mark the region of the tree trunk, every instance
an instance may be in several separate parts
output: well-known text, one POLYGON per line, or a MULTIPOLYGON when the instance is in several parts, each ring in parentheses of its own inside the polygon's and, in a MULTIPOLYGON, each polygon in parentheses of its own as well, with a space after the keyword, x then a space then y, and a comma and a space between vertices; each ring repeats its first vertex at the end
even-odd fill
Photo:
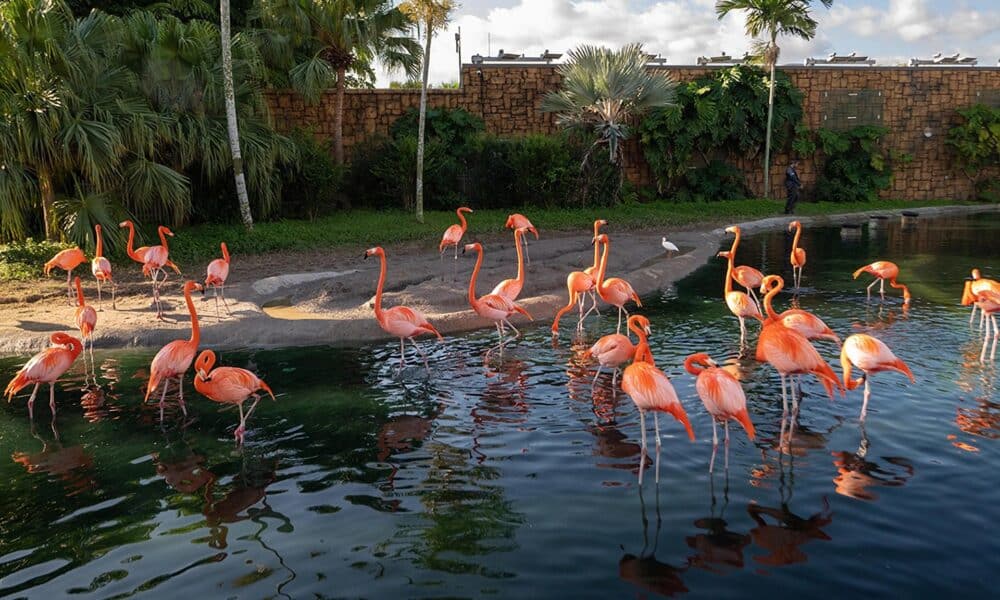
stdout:
POLYGON ((426 23, 426 40, 423 58, 421 96, 419 110, 416 173, 415 212, 416 220, 420 223, 424 223, 423 198, 423 174, 427 94, 427 90, 429 74, 429 61, 433 29, 430 23, 426 23))
POLYGON ((344 96, 346 84, 346 68, 342 66, 338 67, 335 100, 334 129, 333 136, 335 161, 337 165, 344 165, 343 129, 344 96))
POLYGON ((39 169, 37 174, 41 195, 42 207, 46 239, 50 241, 58 241, 60 235, 60 231, 54 205, 55 197, 51 175, 46 169, 39 169))
MULTIPOLYGON (((774 97, 775 93, 775 70, 776 60, 771 60, 770 71, 769 92, 767 122, 765 136, 764 178, 764 198, 768 200, 771 196, 770 177, 770 163, 772 130, 774 97)), ((776 45, 772 39, 772 48, 776 45)))
POLYGON ((249 231, 253 229, 253 222, 243 168, 238 129, 232 68, 231 38, 230 31, 230 0, 220 0, 221 38, 221 45, 223 65, 225 102, 228 134, 232 157, 236 188, 241 216, 244 227, 249 231))

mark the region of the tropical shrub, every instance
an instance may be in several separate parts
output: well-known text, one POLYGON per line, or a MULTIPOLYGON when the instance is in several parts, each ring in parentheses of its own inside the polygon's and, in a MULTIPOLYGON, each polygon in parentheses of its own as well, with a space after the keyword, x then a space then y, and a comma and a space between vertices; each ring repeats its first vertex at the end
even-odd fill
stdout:
POLYGON ((815 193, 817 201, 860 202, 876 200, 880 191, 887 189, 891 186, 893 164, 911 161, 910 156, 892 151, 885 146, 884 139, 889 130, 883 127, 861 126, 843 131, 823 129, 812 132, 801 128, 793 147, 798 154, 804 156, 813 152, 821 165, 815 193))
POLYGON ((1000 108, 992 108, 981 104, 957 110, 959 123, 948 131, 947 144, 952 147, 957 159, 957 165, 973 184, 978 197, 995 202, 1000 201, 1000 108))
POLYGON ((308 131, 296 130, 289 136, 297 149, 298 163, 287 171, 283 180, 281 212, 282 216, 313 219, 331 210, 336 206, 344 178, 345 167, 334 164, 332 153, 332 144, 328 141, 321 141, 308 131))

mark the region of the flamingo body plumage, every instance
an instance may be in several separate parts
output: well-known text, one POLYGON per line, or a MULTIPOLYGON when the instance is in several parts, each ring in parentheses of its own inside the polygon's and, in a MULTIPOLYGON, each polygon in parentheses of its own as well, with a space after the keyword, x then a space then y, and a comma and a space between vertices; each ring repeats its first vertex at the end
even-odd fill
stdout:
POLYGON ((50 408, 55 416, 54 383, 66 372, 84 348, 81 340, 61 332, 51 334, 50 341, 53 345, 33 356, 18 372, 7 385, 4 392, 9 403, 18 392, 29 385, 34 384, 34 388, 28 401, 29 418, 33 419, 33 405, 40 383, 48 383, 50 387, 50 408))
POLYGON ((728 424, 730 420, 735 420, 743 427, 750 440, 755 439, 755 430, 747 409, 745 393, 737 379, 729 372, 721 368, 705 353, 699 353, 688 356, 685 362, 685 370, 696 377, 696 392, 713 421, 713 452, 708 471, 712 472, 718 441, 716 422, 723 422, 725 430, 725 443, 727 452, 726 463, 728 468, 728 451, 729 439, 728 424))
POLYGON ((184 297, 190 314, 192 331, 189 340, 175 340, 163 346, 154 357, 150 366, 150 376, 147 387, 144 401, 148 401, 150 395, 163 380, 163 388, 159 404, 161 421, 163 417, 165 398, 170 379, 177 379, 180 391, 179 402, 183 412, 186 417, 186 408, 183 398, 183 377, 193 362, 200 340, 200 330, 197 313, 191 297, 192 291, 202 287, 194 281, 187 281, 183 289, 184 297))
POLYGON ((213 368, 216 360, 215 353, 209 349, 200 353, 195 363, 196 373, 194 383, 196 390, 214 402, 239 406, 240 422, 233 435, 239 443, 243 443, 246 421, 255 409, 260 398, 257 392, 262 390, 268 393, 272 400, 276 399, 270 387, 254 373, 245 369, 233 367, 223 367, 213 368), (252 396, 254 397, 254 402, 247 413, 243 413, 243 403, 252 396))
POLYGON ((914 383, 915 379, 909 367, 900 359, 896 357, 886 344, 877 338, 866 334, 855 334, 848 337, 844 342, 841 352, 840 358, 843 370, 844 383, 848 390, 856 389, 864 380, 865 388, 860 420, 864 421, 866 415, 868 402, 870 396, 869 379, 871 374, 884 371, 896 371, 905 375, 914 383), (856 380, 851 379, 852 366, 858 368, 864 373, 863 377, 856 380))
POLYGON ((460 223, 449 226, 445 231, 439 246, 439 253, 443 255, 444 250, 450 246, 455 248, 455 259, 457 259, 458 247, 467 229, 467 222, 463 213, 473 213, 474 211, 467 207, 459 207, 456 211, 460 223))
POLYGON ((853 274, 853 278, 856 279, 863 273, 868 273, 876 278, 867 288, 867 292, 869 299, 871 294, 871 289, 876 283, 880 283, 880 293, 884 299, 884 285, 887 280, 892 288, 903 289, 903 300, 904 304, 909 304, 911 300, 911 295, 907 286, 897 282, 899 272, 899 268, 895 263, 888 261, 877 261, 858 268, 853 274))

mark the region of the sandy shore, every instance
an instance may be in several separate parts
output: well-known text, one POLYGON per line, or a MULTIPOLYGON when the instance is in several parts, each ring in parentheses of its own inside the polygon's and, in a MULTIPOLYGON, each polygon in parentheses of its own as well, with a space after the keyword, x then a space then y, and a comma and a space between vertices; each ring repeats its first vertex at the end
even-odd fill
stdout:
MULTIPOLYGON (((196 295, 195 302, 202 327, 202 347, 222 348, 330 345, 349 345, 388 338, 374 320, 372 306, 379 270, 378 260, 362 260, 363 247, 349 253, 344 250, 233 258, 227 293, 233 315, 217 319, 210 291, 205 300, 196 295)), ((448 251, 442 260, 430 244, 395 244, 385 243, 389 265, 383 306, 407 305, 422 310, 444 335, 493 326, 470 311, 467 300, 468 281, 475 261, 474 255, 460 255, 456 261, 448 251)), ((723 227, 673 231, 650 228, 644 232, 616 232, 612 222, 605 230, 612 239, 608 275, 626 278, 641 296, 670 286, 712 258, 727 235, 723 227), (663 235, 680 247, 680 252, 669 258, 659 243, 663 235)), ((155 347, 190 334, 190 322, 179 287, 183 278, 172 276, 164 294, 169 322, 156 321, 150 305, 149 285, 138 280, 136 263, 114 265, 121 278, 132 277, 119 298, 117 311, 107 301, 98 319, 95 341, 96 348, 155 347)), ((66 301, 64 279, 57 278, 17 285, 8 284, 0 309, 0 354, 23 354, 48 346, 48 336, 55 331, 73 331, 74 308, 66 301)), ((594 257, 590 233, 542 232, 540 241, 529 240, 530 264, 520 302, 533 316, 536 323, 548 328, 557 309, 566 303, 565 275, 590 265, 594 257)), ((484 238, 485 258, 477 293, 486 294, 495 283, 516 275, 515 251, 510 237, 484 238)), ((870 214, 899 215, 900 211, 879 211, 800 219, 805 227, 865 222, 870 214)), ((783 216, 740 224, 745 234, 782 229, 792 219, 783 216)), ((915 209, 922 216, 997 211, 989 205, 915 209)), ((81 273, 89 303, 96 304, 96 288, 88 268, 81 273)), ((203 267, 185 266, 185 276, 204 279, 203 267)), ((575 315, 564 316, 562 327, 570 333, 575 325, 575 315)), ((528 320, 519 315, 513 319, 518 328, 528 320)))

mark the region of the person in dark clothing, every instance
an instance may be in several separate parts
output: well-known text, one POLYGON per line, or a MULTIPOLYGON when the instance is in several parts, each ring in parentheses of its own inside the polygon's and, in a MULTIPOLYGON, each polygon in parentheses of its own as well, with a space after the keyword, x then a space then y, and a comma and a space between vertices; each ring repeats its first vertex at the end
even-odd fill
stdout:
POLYGON ((787 195, 786 203, 784 211, 785 214, 793 214, 795 206, 799 198, 799 191, 801 187, 801 182, 798 176, 796 169, 798 161, 793 159, 785 172, 785 184, 787 195))

